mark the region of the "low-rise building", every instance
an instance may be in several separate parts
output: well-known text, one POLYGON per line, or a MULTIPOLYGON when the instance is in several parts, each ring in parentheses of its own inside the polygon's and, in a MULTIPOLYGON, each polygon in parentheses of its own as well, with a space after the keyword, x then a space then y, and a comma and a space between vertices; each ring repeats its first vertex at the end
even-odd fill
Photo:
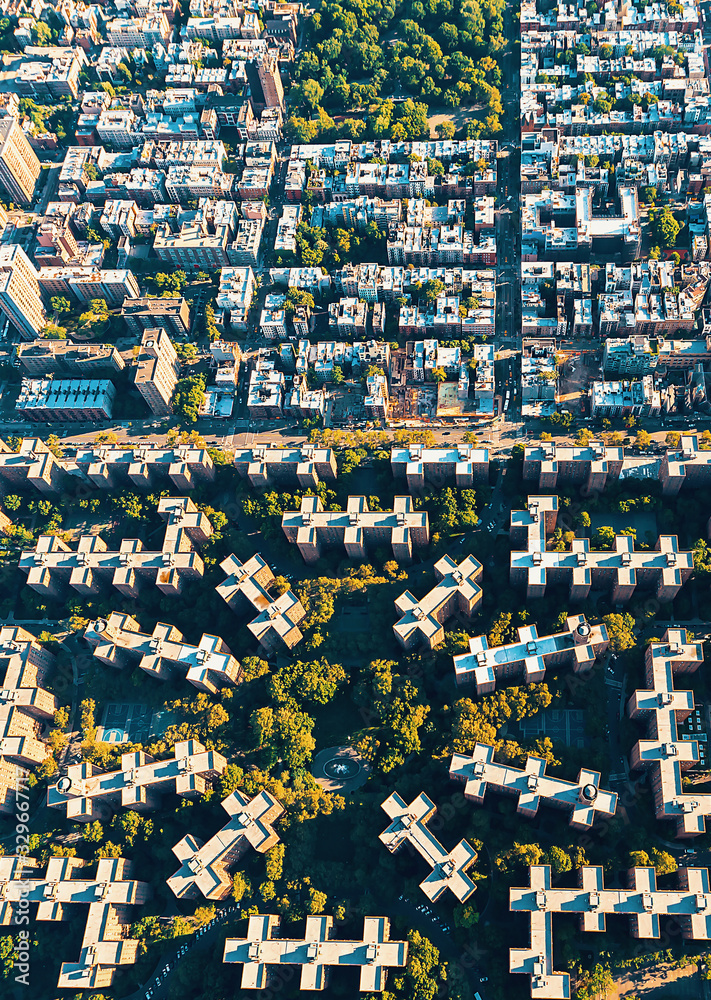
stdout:
POLYGON ((535 683, 542 682, 548 669, 571 665, 574 673, 584 672, 590 669, 597 658, 608 648, 609 640, 605 624, 590 625, 583 615, 568 616, 565 631, 540 637, 536 625, 518 627, 518 641, 490 648, 486 634, 469 639, 469 652, 453 656, 456 686, 474 684, 478 695, 491 693, 495 690, 497 681, 535 683))
POLYGON ((112 269, 104 269, 90 265, 69 265, 64 267, 41 267, 37 274, 38 285, 47 296, 62 295, 77 300, 81 303, 88 302, 95 298, 103 298, 111 308, 121 306, 127 298, 139 298, 139 286, 136 278, 132 271, 126 268, 112 269))
POLYGON ((448 853, 427 826, 428 821, 436 814, 435 803, 423 792, 408 805, 399 793, 395 792, 380 805, 392 821, 379 838, 392 854, 406 845, 414 848, 433 870, 419 885, 422 890, 432 902, 436 901, 449 889, 460 903, 464 903, 475 891, 476 885, 465 872, 477 858, 477 852, 466 840, 462 840, 448 853))
POLYGON ((4 886, 0 912, 0 924, 17 924, 19 914, 26 914, 29 905, 38 904, 35 919, 52 921, 66 919, 71 907, 78 904, 89 905, 79 958, 77 962, 62 962, 58 982, 59 989, 93 990, 110 987, 117 967, 134 964, 138 957, 139 941, 130 937, 130 923, 126 921, 127 907, 144 905, 151 897, 150 883, 131 880, 133 862, 120 858, 101 858, 92 877, 81 878, 82 870, 95 864, 75 857, 49 857, 44 878, 38 876, 39 862, 24 855, 0 857, 0 880, 4 886))
POLYGON ((683 485, 693 488, 703 487, 711 483, 711 451, 706 450, 700 446, 698 435, 682 435, 679 450, 668 450, 662 457, 659 472, 663 496, 676 496, 683 485))
POLYGON ((84 823, 109 818, 114 811, 121 807, 143 812, 158 808, 162 794, 168 790, 187 799, 198 799, 208 791, 215 779, 225 771, 228 761, 214 750, 208 750, 195 739, 177 742, 173 748, 173 758, 159 761, 142 751, 121 754, 121 769, 106 772, 87 761, 68 766, 67 774, 47 789, 47 805, 64 811, 68 820, 84 823))
POLYGON ((263 989, 268 986, 268 968, 272 966, 301 966, 299 989, 308 991, 323 990, 326 986, 329 966, 360 968, 359 990, 382 992, 386 982, 387 967, 405 967, 409 943, 389 940, 389 920, 385 917, 365 917, 363 937, 359 942, 334 939, 333 916, 307 916, 305 934, 302 940, 285 939, 279 933, 280 916, 250 915, 246 939, 228 938, 225 943, 223 962, 243 964, 240 989, 263 989))
POLYGON ((126 614, 112 612, 107 619, 98 619, 87 626, 84 637, 94 648, 94 656, 105 664, 121 669, 128 665, 136 664, 148 674, 161 680, 167 680, 178 674, 184 674, 186 680, 199 690, 216 695, 223 687, 235 685, 242 680, 242 668, 222 638, 205 633, 197 645, 186 643, 181 632, 173 626, 158 622, 152 634, 142 633, 138 621, 126 614))
POLYGON ((23 378, 15 409, 22 417, 35 422, 77 421, 99 421, 109 419, 112 415, 113 407, 116 391, 112 382, 106 379, 77 379, 23 378))
POLYGON ((221 271, 219 289, 216 299, 216 305, 218 309, 229 314, 231 326, 237 331, 244 332, 247 328, 247 319, 254 295, 255 285, 254 272, 250 266, 243 267, 223 267, 221 271))
POLYGON ((472 556, 468 556, 458 565, 448 554, 434 564, 436 584, 420 601, 407 590, 395 600, 395 609, 402 617, 392 626, 395 637, 405 651, 422 645, 431 650, 444 641, 444 623, 456 613, 466 620, 470 619, 481 602, 483 595, 480 582, 483 572, 481 564, 472 556))
POLYGON ((619 479, 625 460, 622 447, 608 446, 601 441, 592 440, 585 446, 559 444, 555 442, 542 442, 525 446, 523 466, 523 481, 536 481, 541 490, 554 489, 559 485, 585 484, 586 494, 603 491, 607 483, 619 479))
POLYGON ((108 199, 105 203, 100 219, 100 225, 107 234, 117 240, 123 235, 129 237, 134 237, 136 233, 136 224, 137 206, 134 200, 126 199, 108 199))
POLYGON ((262 446, 239 450, 235 452, 234 464, 240 476, 248 479, 253 486, 264 487, 274 483, 297 485, 304 488, 314 487, 319 481, 332 482, 337 476, 335 452, 329 448, 319 448, 313 445, 304 445, 299 449, 262 446))
POLYGON ((270 293, 265 296, 264 307, 261 313, 259 324, 260 331, 266 339, 280 339, 286 337, 287 333, 285 306, 286 302, 286 296, 279 294, 270 293))
POLYGON ((282 210, 282 214, 278 222, 277 231, 273 248, 275 253, 294 253, 296 249, 296 232, 302 218, 302 209, 301 205, 285 205, 282 210))
MULTIPOLYGON (((213 481, 215 474, 214 465, 207 449, 183 445, 165 449, 149 445, 126 449, 113 446, 102 445, 92 448, 78 449, 74 461, 83 474, 96 486, 102 489, 119 489, 128 485, 145 490, 164 484, 167 478, 178 490, 189 490, 201 483, 213 481)), ((0 478, 2 478, 2 456, 0 456, 0 478)))
MULTIPOLYGON (((136 140, 137 134, 137 116, 131 109, 103 109, 100 113, 95 127, 102 144, 121 149, 130 149, 136 140)), ((114 54, 118 61, 117 65, 126 57, 126 53, 120 49, 103 49, 102 56, 114 54)), ((111 70, 107 68, 106 75, 111 78, 111 70)), ((97 64, 97 74, 101 68, 97 64)))
POLYGON ((592 416, 604 418, 623 416, 646 417, 659 415, 661 408, 661 396, 659 390, 655 388, 652 376, 646 375, 640 379, 629 381, 601 381, 593 382, 590 389, 590 411, 592 416))
POLYGON ((139 338, 144 330, 162 328, 172 337, 186 336, 190 331, 190 309, 186 300, 181 296, 156 298, 150 297, 127 298, 123 303, 122 316, 129 331, 139 338))
POLYGON ((39 535, 34 549, 23 551, 18 566, 27 576, 27 584, 41 594, 59 599, 67 585, 85 595, 100 593, 105 585, 113 586, 126 597, 138 598, 142 583, 150 582, 167 595, 177 596, 181 591, 184 580, 197 579, 203 575, 205 565, 193 546, 203 544, 212 533, 212 527, 206 515, 198 511, 190 498, 163 498, 159 501, 158 513, 167 522, 161 550, 155 551, 144 550, 139 539, 122 539, 118 551, 109 551, 105 542, 97 535, 81 535, 75 552, 57 535, 39 535))
POLYGON ((117 373, 125 368, 125 364, 121 355, 112 344, 77 344, 67 341, 52 341, 44 339, 19 343, 15 350, 16 361, 23 370, 33 375, 40 376, 58 372, 70 374, 78 373, 91 377, 93 372, 102 372, 117 373))
POLYGON ((257 419, 279 418, 283 416, 285 385, 284 373, 274 371, 260 372, 253 370, 250 375, 250 379, 247 397, 247 408, 251 417, 257 419))
POLYGON ((232 553, 219 566, 229 576, 216 587, 217 592, 234 612, 239 613, 249 606, 258 612, 257 617, 247 626, 265 652, 269 653, 279 650, 291 650, 300 642, 303 636, 297 625, 305 618, 305 610, 291 589, 273 598, 269 593, 269 588, 274 584, 275 578, 270 568, 260 555, 256 554, 244 564, 232 553))
POLYGON ((192 899, 202 894, 206 899, 218 901, 226 898, 233 891, 230 870, 241 855, 251 848, 263 854, 280 841, 273 825, 285 809, 269 791, 262 791, 251 799, 239 791, 235 791, 221 803, 230 818, 227 824, 204 845, 190 833, 172 848, 182 866, 166 882, 178 899, 192 899))
POLYGON ((626 338, 607 338, 604 345, 603 362, 603 370, 606 377, 639 378, 658 370, 685 370, 693 368, 695 364, 711 362, 711 337, 684 340, 680 339, 657 338, 641 335, 632 335, 626 338))
POLYGON ((475 483, 487 482, 489 473, 489 454, 488 449, 466 444, 459 444, 455 446, 426 448, 418 443, 407 447, 391 447, 391 469, 393 477, 400 479, 405 478, 410 492, 423 489, 426 483, 436 486, 454 485, 461 488, 471 486, 475 483))
POLYGON ((579 771, 577 783, 546 775, 547 760, 528 754, 524 768, 518 768, 508 763, 494 762, 495 746, 477 742, 472 755, 455 753, 450 761, 449 777, 465 783, 464 798, 483 806, 488 787, 498 793, 517 796, 517 813, 533 820, 541 803, 565 810, 569 813, 569 824, 572 828, 583 830, 590 828, 598 816, 610 818, 616 813, 617 793, 600 790, 600 772, 584 768, 579 771))
POLYGON ((707 868, 679 868, 677 889, 658 890, 654 867, 636 867, 628 870, 628 889, 605 889, 603 867, 585 866, 579 868, 578 888, 553 888, 550 865, 534 865, 529 867, 529 886, 510 889, 510 912, 530 914, 530 945, 525 948, 510 948, 509 971, 513 974, 524 974, 530 977, 532 997, 538 1000, 563 1000, 571 995, 569 973, 555 973, 553 965, 553 913, 580 914, 580 927, 583 932, 605 932, 607 914, 629 916, 632 937, 644 939, 658 939, 660 935, 660 917, 670 915, 680 924, 683 939, 708 940, 711 936, 711 885, 707 868))
POLYGON ((18 451, 11 450, 4 442, 0 441, 0 479, 6 491, 22 489, 29 485, 47 495, 54 495, 61 491, 66 482, 67 473, 63 464, 57 460, 45 443, 40 438, 22 438, 18 451))
POLYGON ((330 303, 328 311, 329 327, 333 333, 340 338, 351 337, 365 337, 367 333, 368 308, 366 303, 354 297, 346 297, 334 302, 330 303))
POLYGON ((526 511, 512 511, 510 537, 512 546, 523 543, 527 546, 523 551, 512 548, 510 559, 510 580, 512 585, 525 587, 528 598, 543 597, 549 582, 568 582, 572 600, 585 600, 592 588, 610 590, 612 602, 616 604, 629 601, 638 585, 652 590, 657 600, 667 602, 674 598, 693 571, 693 553, 679 549, 677 535, 659 535, 654 549, 641 551, 634 548, 634 538, 627 535, 616 535, 612 551, 591 551, 589 538, 574 538, 569 551, 551 551, 546 548, 547 535, 554 531, 558 508, 558 497, 530 497, 526 511))
POLYGON ((1 626, 0 631, 0 668, 3 678, 0 696, 0 814, 10 814, 15 811, 17 795, 24 769, 41 765, 50 754, 49 748, 40 738, 42 726, 50 723, 59 705, 58 698, 44 686, 56 664, 56 657, 41 645, 32 634, 17 626, 1 626))
POLYGON ((367 374, 366 381, 366 393, 363 400, 363 405, 368 415, 372 420, 387 420, 389 394, 387 377, 381 373, 367 374))
POLYGON ((239 221, 235 239, 227 246, 227 257, 231 265, 256 266, 259 260, 259 253, 264 226, 264 220, 260 218, 243 218, 239 221))
POLYGON ((699 764, 700 758, 698 741, 685 736, 683 740, 678 739, 677 722, 683 722, 694 710, 694 693, 675 689, 674 675, 695 673, 704 660, 702 642, 689 642, 686 629, 668 628, 662 642, 650 642, 645 652, 645 678, 649 688, 634 691, 627 704, 627 712, 630 717, 647 723, 649 738, 637 742, 630 753, 630 765, 633 770, 649 770, 651 774, 650 786, 653 794, 657 819, 675 821, 677 837, 688 838, 700 835, 706 831, 706 817, 711 815, 711 795, 694 789, 685 791, 682 780, 683 772, 699 764))
POLYGON ((178 268, 186 268, 214 270, 224 267, 230 263, 227 248, 230 232, 227 226, 216 226, 214 232, 210 232, 206 226, 196 221, 184 221, 179 232, 173 232, 168 222, 160 226, 154 238, 153 249, 159 259, 178 268))
POLYGON ((322 548, 343 547, 350 559, 366 559, 368 547, 389 544, 392 548, 394 558, 399 562, 410 562, 415 549, 424 548, 429 542, 429 524, 427 511, 416 511, 411 497, 395 497, 393 510, 370 512, 366 497, 348 497, 346 512, 325 511, 320 497, 302 497, 300 510, 282 514, 282 528, 288 541, 297 545, 306 563, 314 563, 320 558, 322 548))

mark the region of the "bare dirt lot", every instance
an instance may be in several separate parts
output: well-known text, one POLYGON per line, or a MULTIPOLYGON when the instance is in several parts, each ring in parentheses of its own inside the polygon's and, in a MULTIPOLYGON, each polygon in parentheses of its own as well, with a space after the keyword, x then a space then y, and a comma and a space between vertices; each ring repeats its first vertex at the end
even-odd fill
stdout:
POLYGON ((624 1000, 628 998, 636 997, 640 1000, 704 1000, 703 986, 698 977, 696 963, 691 963, 683 968, 672 968, 662 965, 649 969, 629 972, 616 980, 609 996, 611 1000, 624 1000))

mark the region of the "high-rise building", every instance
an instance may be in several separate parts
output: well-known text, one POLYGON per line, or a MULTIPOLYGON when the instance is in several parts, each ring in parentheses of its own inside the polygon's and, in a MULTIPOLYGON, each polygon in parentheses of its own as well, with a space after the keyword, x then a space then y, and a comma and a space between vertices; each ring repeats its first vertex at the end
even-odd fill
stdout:
POLYGON ((0 309, 24 339, 29 340, 35 339, 46 322, 45 312, 36 270, 23 249, 18 246, 7 245, 0 248, 0 309))
POLYGON ((272 54, 266 54, 257 63, 257 70, 260 84, 266 108, 278 107, 284 109, 284 92, 277 57, 272 54))
POLYGON ((172 413, 171 399, 180 374, 180 363, 169 336, 164 329, 149 329, 144 332, 134 374, 134 382, 152 413, 163 416, 172 413))
POLYGON ((40 163, 16 119, 9 117, 0 119, 0 183, 11 200, 21 205, 30 205, 33 201, 36 183, 41 171, 40 163))
POLYGON ((142 297, 130 299, 126 298, 123 304, 122 315, 129 331, 137 336, 141 336, 143 331, 148 329, 161 328, 165 329, 167 333, 179 336, 188 334, 190 330, 190 309, 186 300, 180 296, 164 298, 156 298, 142 297))

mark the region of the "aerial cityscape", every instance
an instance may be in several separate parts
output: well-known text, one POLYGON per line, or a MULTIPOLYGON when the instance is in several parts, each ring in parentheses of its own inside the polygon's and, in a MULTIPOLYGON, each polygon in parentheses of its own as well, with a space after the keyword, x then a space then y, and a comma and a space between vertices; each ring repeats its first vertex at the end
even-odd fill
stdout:
POLYGON ((711 0, 204 0, 0 0, 0 997, 10 1000, 288 1000, 317 991, 336 1000, 711 1000, 711 0))

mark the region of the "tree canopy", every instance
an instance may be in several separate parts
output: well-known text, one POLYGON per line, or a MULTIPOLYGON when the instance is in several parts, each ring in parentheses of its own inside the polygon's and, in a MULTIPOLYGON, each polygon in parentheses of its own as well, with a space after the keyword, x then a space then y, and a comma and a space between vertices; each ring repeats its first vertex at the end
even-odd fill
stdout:
POLYGON ((179 380, 174 391, 172 402, 173 410, 183 423, 194 423, 198 420, 199 411, 205 399, 206 376, 201 374, 187 376, 179 380))

